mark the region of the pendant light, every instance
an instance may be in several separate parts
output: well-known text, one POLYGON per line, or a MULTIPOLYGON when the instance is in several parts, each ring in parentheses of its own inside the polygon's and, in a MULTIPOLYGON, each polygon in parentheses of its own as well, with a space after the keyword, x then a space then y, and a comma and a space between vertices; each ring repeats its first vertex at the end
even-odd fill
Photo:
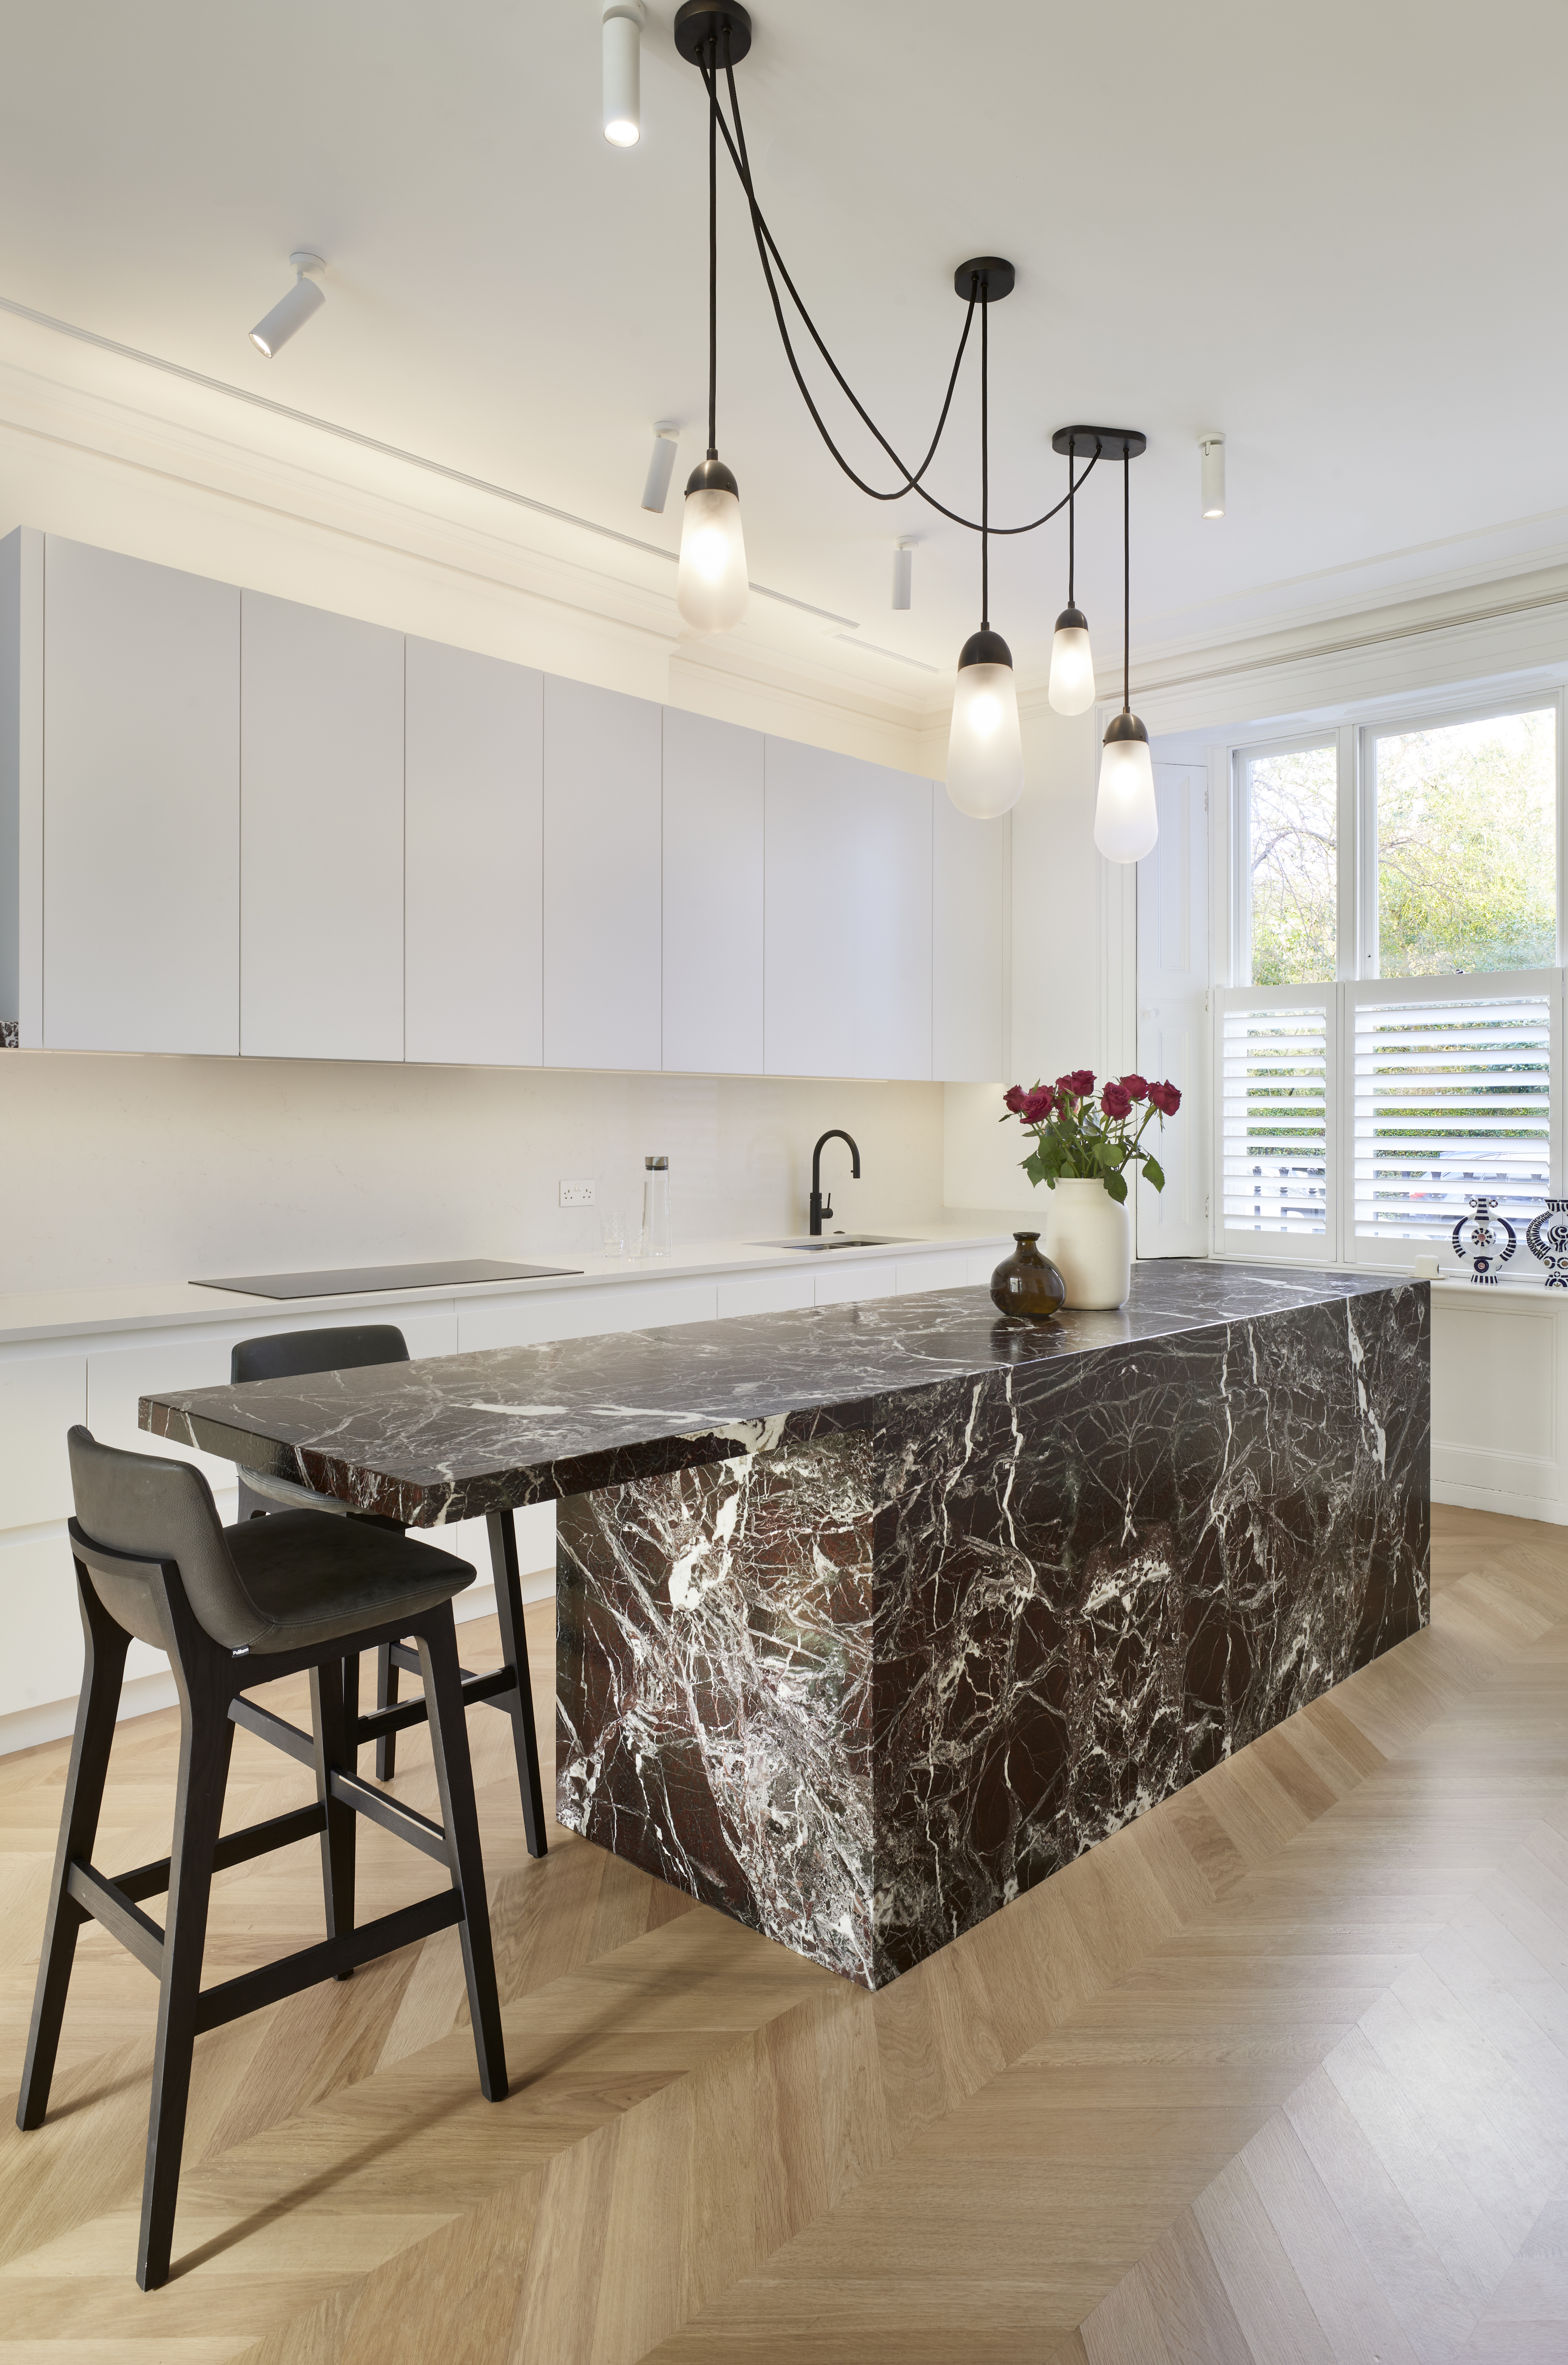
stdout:
POLYGON ((1150 750, 1145 725, 1130 710, 1130 465, 1132 438, 1124 441, 1124 707, 1104 734, 1094 825, 1096 848, 1109 860, 1121 864, 1136 863, 1152 851, 1159 835, 1150 750))
POLYGON ((713 10, 718 27, 705 31, 704 75, 710 96, 709 149, 710 348, 708 445, 706 457, 693 471, 687 484, 677 587, 677 605, 683 621, 697 631, 719 633, 743 622, 750 597, 737 481, 716 450, 717 221, 718 70, 722 39, 726 67, 730 61, 730 29, 720 10, 713 10))
POLYGON ((1075 604, 1075 442, 1070 438, 1068 452, 1069 483, 1069 574, 1068 604, 1058 616, 1054 633, 1047 694, 1051 708, 1067 717, 1085 712, 1093 703, 1095 694, 1094 673, 1086 618, 1075 604))
POLYGON ((946 784, 950 800, 959 811, 976 819, 997 818, 1016 804, 1023 787, 1024 765, 1013 659, 1006 641, 991 628, 989 612, 989 305, 993 297, 1008 294, 1014 282, 1011 266, 986 267, 993 259, 984 258, 961 267, 955 283, 958 292, 976 295, 981 310, 981 495, 982 622, 960 651, 952 713, 946 784))

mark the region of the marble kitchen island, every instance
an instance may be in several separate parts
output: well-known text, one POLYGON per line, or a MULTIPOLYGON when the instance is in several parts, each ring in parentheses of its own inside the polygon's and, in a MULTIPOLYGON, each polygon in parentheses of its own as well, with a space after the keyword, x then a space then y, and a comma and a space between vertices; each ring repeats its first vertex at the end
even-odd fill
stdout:
POLYGON ((420 1526, 558 1500, 557 1816, 560 1822, 863 1985, 879 1988, 1423 1624, 1428 1610, 1429 1295, 1424 1282, 1204 1262, 1137 1265, 1129 1306, 1033 1329, 997 1318, 984 1290, 968 1289, 434 1359, 361 1372, 146 1397, 143 1427, 420 1526))

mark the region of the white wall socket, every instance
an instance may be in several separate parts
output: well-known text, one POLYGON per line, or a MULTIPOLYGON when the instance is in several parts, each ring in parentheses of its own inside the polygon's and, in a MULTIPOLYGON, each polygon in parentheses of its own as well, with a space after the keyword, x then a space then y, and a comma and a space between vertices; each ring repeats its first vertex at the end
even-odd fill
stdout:
POLYGON ((595 1202, 595 1182, 591 1180, 579 1181, 561 1181, 559 1184, 559 1205, 563 1208, 591 1206, 595 1202))

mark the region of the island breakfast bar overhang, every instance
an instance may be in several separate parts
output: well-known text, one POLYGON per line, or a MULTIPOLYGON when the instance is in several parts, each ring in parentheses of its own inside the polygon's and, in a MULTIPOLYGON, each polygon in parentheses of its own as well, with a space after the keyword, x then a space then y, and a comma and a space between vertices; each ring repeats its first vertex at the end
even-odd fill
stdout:
POLYGON ((1429 1286, 1410 1279, 1178 1261, 1140 1264, 1120 1313, 1067 1313, 1042 1329, 997 1319, 983 1290, 952 1291, 143 1398, 143 1428, 420 1527, 557 1500, 557 1821, 863 1986, 879 1988, 1423 1625, 1429 1610, 1429 1286))

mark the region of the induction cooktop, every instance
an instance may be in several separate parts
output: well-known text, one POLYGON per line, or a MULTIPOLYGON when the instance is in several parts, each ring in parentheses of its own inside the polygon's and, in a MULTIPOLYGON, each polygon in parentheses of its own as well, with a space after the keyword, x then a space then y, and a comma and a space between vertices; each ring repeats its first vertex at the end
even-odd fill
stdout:
POLYGON ((422 1263, 197 1280, 192 1285, 276 1299, 289 1299, 412 1289, 438 1288, 549 1277, 569 1277, 581 1270, 484 1260, 465 1260, 422 1263))

